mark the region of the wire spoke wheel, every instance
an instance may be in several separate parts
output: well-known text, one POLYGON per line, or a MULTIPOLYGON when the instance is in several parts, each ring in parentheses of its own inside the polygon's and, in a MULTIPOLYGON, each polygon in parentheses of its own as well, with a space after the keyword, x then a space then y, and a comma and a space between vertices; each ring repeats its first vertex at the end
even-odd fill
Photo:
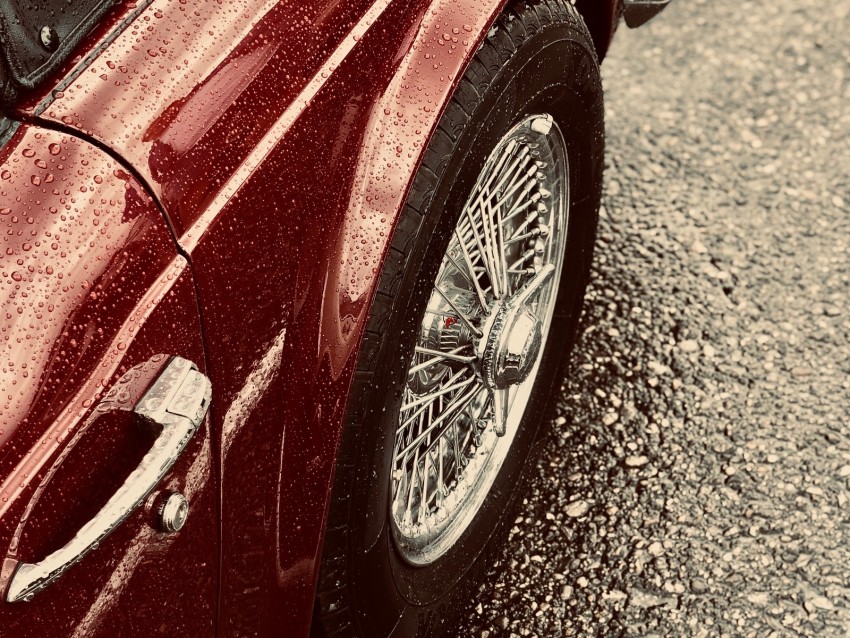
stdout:
POLYGON ((475 517, 509 452, 537 375, 540 359, 550 329, 565 252, 569 203, 569 169, 565 144, 558 126, 549 114, 527 116, 505 135, 490 154, 460 216, 434 284, 408 372, 395 438, 390 505, 393 535, 403 557, 413 565, 429 565, 451 548, 475 517))
POLYGON ((509 536, 511 524, 522 505, 521 476, 534 457, 534 442, 553 404, 577 331, 584 291, 589 277, 603 181, 604 155, 604 104, 597 52, 576 6, 565 0, 511 1, 488 30, 430 137, 393 226, 364 329, 348 399, 329 504, 314 616, 315 635, 330 638, 436 638, 448 632, 509 536))

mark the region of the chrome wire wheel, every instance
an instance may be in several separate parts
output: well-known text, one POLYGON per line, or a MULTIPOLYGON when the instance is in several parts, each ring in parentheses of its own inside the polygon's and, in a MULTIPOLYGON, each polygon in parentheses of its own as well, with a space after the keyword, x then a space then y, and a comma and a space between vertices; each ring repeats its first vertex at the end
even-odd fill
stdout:
POLYGON ((446 251, 425 313, 408 373, 395 437, 390 505, 393 536, 403 558, 415 566, 433 563, 454 545, 475 517, 509 452, 537 376, 552 320, 564 258, 569 206, 569 170, 565 142, 553 117, 540 113, 523 119, 502 138, 490 154, 465 205, 446 251))

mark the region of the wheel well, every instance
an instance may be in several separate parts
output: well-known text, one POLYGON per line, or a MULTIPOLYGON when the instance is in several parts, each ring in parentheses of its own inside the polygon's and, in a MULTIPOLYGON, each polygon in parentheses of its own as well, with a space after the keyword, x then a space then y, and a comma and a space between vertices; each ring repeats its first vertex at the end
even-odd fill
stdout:
POLYGON ((577 9, 584 19, 592 37, 600 63, 604 58, 618 23, 622 4, 622 0, 576 0, 575 4, 577 9))

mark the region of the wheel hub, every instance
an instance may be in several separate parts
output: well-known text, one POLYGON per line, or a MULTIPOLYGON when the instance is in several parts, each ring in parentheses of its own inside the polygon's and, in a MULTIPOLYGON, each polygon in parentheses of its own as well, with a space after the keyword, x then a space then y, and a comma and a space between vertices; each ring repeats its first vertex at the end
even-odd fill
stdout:
POLYGON ((488 332, 481 341, 484 346, 480 356, 482 377, 489 388, 503 390, 526 380, 538 359, 542 345, 542 323, 530 309, 504 304, 493 313, 488 332))

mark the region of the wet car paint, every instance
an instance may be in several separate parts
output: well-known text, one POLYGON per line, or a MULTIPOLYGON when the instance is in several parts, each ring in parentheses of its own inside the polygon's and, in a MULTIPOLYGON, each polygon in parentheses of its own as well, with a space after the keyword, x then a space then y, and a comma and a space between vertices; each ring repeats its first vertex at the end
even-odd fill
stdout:
MULTIPOLYGON (((0 230, 0 274, 3 284, 0 367, 3 391, 0 420, 0 551, 4 552, 0 588, 4 593, 18 561, 35 562, 62 546, 96 511, 101 486, 117 478, 127 449, 144 445, 130 421, 116 421, 107 429, 101 421, 88 419, 103 393, 128 368, 161 352, 180 354, 205 367, 198 313, 186 260, 178 255, 162 216, 142 187, 114 159, 74 136, 22 124, 0 151, 0 230)), ((211 632, 215 618, 218 540, 214 530, 218 514, 209 434, 205 429, 159 489, 180 488, 192 497, 192 520, 178 536, 155 532, 145 511, 138 511, 94 552, 29 603, 0 603, 0 634, 6 636, 115 635, 165 623, 189 633, 211 632)))
MULTIPOLYGON (((358 346, 390 234, 423 150, 457 81, 500 8, 502 2, 405 0, 292 2, 176 2, 164 1, 122 4, 48 89, 32 96, 20 108, 20 116, 44 126, 71 131, 110 150, 139 178, 164 212, 195 277, 213 393, 211 452, 221 491, 221 571, 219 627, 223 635, 307 635, 338 438, 358 346)), ((93 591, 109 578, 89 557, 77 570, 89 572, 93 591)), ((177 341, 173 354, 185 354, 191 340, 177 341)), ((205 544, 218 542, 211 526, 205 544)), ((188 569, 195 554, 182 557, 188 569)), ((128 355, 112 354, 123 365, 128 355)), ((166 330, 162 340, 178 338, 166 330)))

